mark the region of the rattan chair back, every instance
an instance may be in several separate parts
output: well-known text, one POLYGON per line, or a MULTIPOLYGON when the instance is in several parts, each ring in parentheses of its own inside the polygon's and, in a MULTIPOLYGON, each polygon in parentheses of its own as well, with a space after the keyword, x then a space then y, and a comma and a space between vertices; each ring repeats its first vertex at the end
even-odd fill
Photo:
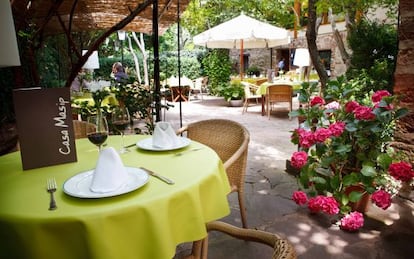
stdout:
POLYGON ((235 121, 223 119, 210 119, 192 123, 180 129, 177 133, 180 134, 185 132, 188 138, 199 142, 206 145, 215 150, 223 162, 231 187, 231 192, 238 192, 238 197, 243 227, 247 227, 246 215, 244 201, 244 182, 246 170, 248 147, 250 136, 248 130, 242 125, 235 121))
POLYGON ((268 118, 270 119, 270 115, 271 107, 272 103, 283 102, 287 102, 289 105, 289 111, 292 111, 292 100, 293 90, 291 85, 271 85, 267 87, 266 91, 266 106, 268 118))

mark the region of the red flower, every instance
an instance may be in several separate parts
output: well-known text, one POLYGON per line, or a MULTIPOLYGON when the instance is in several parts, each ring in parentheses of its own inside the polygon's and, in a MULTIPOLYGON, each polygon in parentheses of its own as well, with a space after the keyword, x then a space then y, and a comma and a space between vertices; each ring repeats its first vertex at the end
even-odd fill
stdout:
POLYGON ((352 113, 356 108, 360 106, 359 103, 358 103, 355 101, 350 101, 346 103, 345 106, 345 111, 348 113, 352 113))
POLYGON ((321 105, 325 104, 325 100, 321 97, 320 96, 316 96, 312 98, 310 102, 310 105, 313 106, 317 105, 321 105))
POLYGON ((315 142, 314 140, 314 136, 313 132, 304 130, 300 130, 302 131, 298 131, 299 135, 299 143, 301 147, 308 148, 312 146, 315 142))
POLYGON ((345 123, 341 121, 337 121, 339 122, 334 123, 329 126, 329 130, 330 130, 333 136, 338 137, 342 134, 345 128, 345 123))
POLYGON ((308 199, 306 193, 305 193, 302 191, 297 191, 293 193, 292 198, 295 202, 295 203, 299 205, 303 205, 307 203, 308 199))
POLYGON ((372 108, 364 106, 359 106, 354 109, 355 118, 359 120, 371 120, 375 118, 375 114, 373 113, 372 108))
POLYGON ((362 213, 358 212, 352 212, 347 215, 343 217, 340 221, 340 225, 341 229, 351 231, 355 231, 362 227, 364 223, 364 219, 362 213))
POLYGON ((320 212, 322 208, 323 198, 325 196, 318 195, 320 196, 313 197, 309 199, 308 204, 308 208, 312 213, 316 213, 320 212))
POLYGON ((322 211, 330 215, 334 215, 339 213, 339 206, 337 201, 332 197, 324 197, 322 207, 322 211))
POLYGON ((383 97, 390 96, 392 95, 386 90, 380 90, 376 92, 375 92, 372 97, 373 98, 371 98, 374 103, 380 102, 381 101, 383 97))
POLYGON ((307 157, 308 157, 307 153, 303 151, 298 151, 300 152, 294 152, 291 158, 291 162, 292 166, 299 169, 303 167, 307 162, 307 157))
POLYGON ((385 210, 391 205, 391 195, 387 192, 383 190, 378 190, 372 194, 371 198, 375 205, 385 210))
POLYGON ((317 142, 323 142, 331 136, 332 134, 330 130, 326 128, 319 128, 315 131, 314 136, 314 140, 317 142))
POLYGON ((320 195, 317 196, 309 199, 308 203, 308 207, 309 209, 312 213, 317 213, 321 211, 326 213, 330 215, 333 215, 339 213, 339 206, 336 200, 332 197, 328 197, 320 195))
POLYGON ((397 162, 399 163, 394 163, 390 165, 388 170, 389 174, 395 178, 396 179, 405 182, 411 181, 414 176, 414 172, 412 169, 412 165, 406 162, 397 162))

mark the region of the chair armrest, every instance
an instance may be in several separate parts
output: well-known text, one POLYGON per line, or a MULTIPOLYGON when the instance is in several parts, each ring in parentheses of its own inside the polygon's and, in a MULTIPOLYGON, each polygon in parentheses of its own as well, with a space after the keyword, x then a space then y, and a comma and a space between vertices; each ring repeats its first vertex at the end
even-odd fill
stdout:
POLYGON ((188 130, 188 126, 186 126, 188 125, 184 126, 176 131, 176 135, 179 135, 183 133, 188 130))

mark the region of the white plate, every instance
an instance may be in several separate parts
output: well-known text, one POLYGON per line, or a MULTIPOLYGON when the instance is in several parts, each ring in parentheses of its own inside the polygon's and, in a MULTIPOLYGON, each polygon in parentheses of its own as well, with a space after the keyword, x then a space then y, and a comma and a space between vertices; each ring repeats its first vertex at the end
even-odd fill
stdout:
POLYGON ((191 142, 191 140, 187 138, 183 137, 178 137, 178 141, 179 143, 174 146, 166 148, 164 148, 153 146, 152 142, 152 138, 148 138, 138 141, 136 145, 140 148, 145 150, 156 151, 165 151, 179 149, 188 146, 191 142))
POLYGON ((99 198, 110 197, 119 195, 127 193, 135 190, 143 186, 148 182, 149 176, 146 172, 141 169, 129 167, 125 167, 127 171, 128 175, 128 179, 126 183, 115 190, 110 192, 102 193, 97 193, 90 190, 94 170, 92 170, 80 173, 70 178, 64 183, 63 187, 63 191, 68 195, 80 198, 99 198))

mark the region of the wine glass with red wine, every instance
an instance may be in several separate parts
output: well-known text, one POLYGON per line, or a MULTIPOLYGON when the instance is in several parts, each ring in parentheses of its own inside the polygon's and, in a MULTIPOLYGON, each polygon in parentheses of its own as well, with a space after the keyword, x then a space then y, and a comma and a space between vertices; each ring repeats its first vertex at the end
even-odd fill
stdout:
POLYGON ((108 128, 108 124, 106 118, 103 116, 98 116, 94 115, 88 117, 88 121, 89 125, 87 127, 86 131, 89 141, 98 146, 100 152, 102 144, 106 141, 107 138, 109 133, 108 128))
POLYGON ((115 108, 114 108, 112 112, 112 124, 117 131, 121 134, 121 148, 118 153, 125 153, 130 151, 126 148, 125 149, 124 140, 124 135, 125 131, 130 124, 130 115, 126 106, 120 106, 115 108))

